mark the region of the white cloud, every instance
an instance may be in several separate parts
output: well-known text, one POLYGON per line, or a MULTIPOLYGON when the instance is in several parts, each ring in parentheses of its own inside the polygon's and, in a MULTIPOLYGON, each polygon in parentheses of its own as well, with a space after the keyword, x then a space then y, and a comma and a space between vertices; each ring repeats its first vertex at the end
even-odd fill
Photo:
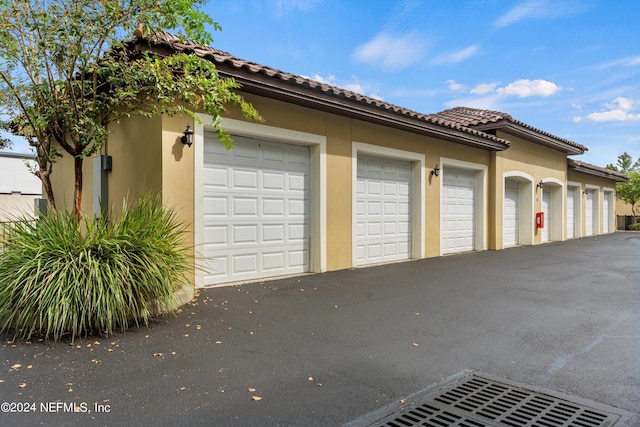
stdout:
POLYGON ((481 95, 485 95, 491 93, 496 89, 497 83, 482 83, 477 85, 472 89, 470 90, 470 94, 481 95))
POLYGON ((371 40, 364 44, 357 47, 352 57, 359 62, 382 67, 383 69, 395 71, 409 67, 422 59, 428 47, 427 41, 416 32, 412 32, 400 35, 394 35, 382 32, 378 34, 371 40))
POLYGON ((502 88, 498 88, 497 92, 502 95, 515 95, 521 98, 536 96, 547 97, 553 95, 561 90, 561 88, 552 82, 540 79, 536 80, 522 79, 513 82, 502 88))
POLYGON ((471 57, 476 54, 479 49, 478 45, 472 45, 460 50, 453 52, 445 54, 440 55, 433 59, 432 63, 437 65, 444 64, 456 64, 461 62, 471 57))
POLYGON ((466 91, 466 86, 463 84, 458 83, 454 80, 448 80, 444 83, 446 83, 448 87, 451 91, 459 92, 463 91, 462 92, 466 91))
POLYGON ((578 14, 591 7, 591 2, 580 0, 528 0, 517 5, 498 18, 493 24, 496 29, 500 29, 514 24, 521 21, 536 19, 552 19, 566 17, 578 14))
POLYGON ((632 112, 640 102, 631 100, 631 99, 623 97, 616 97, 611 103, 605 104, 607 110, 588 114, 586 117, 589 121, 601 123, 606 122, 619 122, 636 121, 640 120, 640 113, 632 112))

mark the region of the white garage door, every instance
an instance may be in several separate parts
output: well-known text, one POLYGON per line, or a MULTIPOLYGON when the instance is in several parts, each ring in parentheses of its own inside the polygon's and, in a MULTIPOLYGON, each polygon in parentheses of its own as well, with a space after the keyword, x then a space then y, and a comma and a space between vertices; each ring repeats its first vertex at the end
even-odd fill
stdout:
POLYGON ((586 195, 586 208, 585 206, 586 214, 586 235, 589 236, 593 235, 594 221, 594 202, 593 191, 588 191, 586 195))
POLYGON ((410 258, 411 200, 411 183, 412 175, 411 162, 367 156, 358 156, 357 162, 356 205, 356 265, 362 265, 410 258))
POLYGON ((607 193, 605 193, 603 207, 603 233, 609 233, 609 218, 610 202, 610 198, 607 193))
POLYGON ((207 134, 204 151, 204 230, 205 284, 221 283, 309 271, 310 212, 310 153, 308 147, 234 136, 235 147, 230 150, 225 150, 213 134, 207 134))
POLYGON ((474 250, 475 226, 475 194, 476 180, 474 171, 450 168, 444 168, 443 173, 442 218, 442 253, 447 254, 474 250))
POLYGON ((571 239, 575 237, 575 211, 576 213, 575 204, 575 189, 570 187, 567 193, 567 238, 571 239))
POLYGON ((505 189, 504 216, 504 234, 503 238, 505 247, 515 246, 519 244, 519 185, 517 182, 510 180, 506 180, 505 189))
POLYGON ((552 216, 551 201, 551 190, 547 188, 543 188, 542 195, 542 211, 544 215, 544 226, 541 230, 541 234, 542 242, 547 242, 551 240, 551 225, 552 221, 551 214, 552 216))

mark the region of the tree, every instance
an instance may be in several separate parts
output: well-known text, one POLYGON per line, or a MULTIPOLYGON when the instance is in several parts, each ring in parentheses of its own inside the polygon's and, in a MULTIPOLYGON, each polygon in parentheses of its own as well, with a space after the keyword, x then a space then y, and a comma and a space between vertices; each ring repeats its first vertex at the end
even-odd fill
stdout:
POLYGON ((617 166, 609 163, 606 167, 607 169, 612 170, 626 174, 633 172, 640 172, 640 158, 634 162, 632 156, 625 152, 618 156, 617 162, 617 166))
MULTIPOLYGON (((108 137, 110 124, 128 116, 185 113, 195 118, 195 109, 212 114, 215 125, 228 104, 240 105, 244 115, 259 120, 258 112, 235 91, 239 86, 233 79, 221 79, 212 63, 194 55, 178 54, 165 58, 155 57, 149 54, 131 54, 125 40, 132 34, 138 37, 151 37, 159 30, 170 30, 179 36, 203 44, 210 44, 213 40, 204 25, 212 25, 214 30, 221 30, 220 26, 198 8, 205 0, 0 0, 0 113, 12 118, 0 123, 0 128, 25 137, 36 152, 38 169, 35 173, 42 181, 46 194, 55 209, 55 201, 50 179, 56 158, 65 153, 73 157, 75 178, 73 208, 74 216, 79 217, 81 208, 83 159, 98 151, 108 137)), ((219 137, 227 144, 231 144, 227 133, 220 130, 219 137)))
POLYGON ((639 208, 635 205, 640 201, 640 158, 634 162, 632 157, 626 152, 618 156, 617 165, 609 164, 606 168, 612 170, 626 174, 629 178, 629 180, 625 182, 620 182, 616 184, 616 191, 618 199, 622 200, 631 205, 632 213, 634 217, 634 223, 636 218, 640 213, 636 210, 639 208))

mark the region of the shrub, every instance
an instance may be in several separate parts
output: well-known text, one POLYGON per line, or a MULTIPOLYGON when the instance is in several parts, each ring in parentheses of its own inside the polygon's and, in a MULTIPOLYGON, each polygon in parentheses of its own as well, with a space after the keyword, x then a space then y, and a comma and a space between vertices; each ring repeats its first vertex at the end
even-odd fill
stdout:
POLYGON ((118 330, 125 330, 131 325, 147 325, 158 306, 175 311, 174 291, 187 281, 185 274, 191 266, 189 251, 183 244, 184 227, 176 218, 173 211, 163 207, 158 198, 142 197, 134 208, 125 207, 121 218, 112 224, 96 218, 84 218, 77 222, 70 213, 54 212, 36 221, 23 220, 9 224, 4 232, 4 250, 0 250, 0 331, 11 331, 15 339, 28 339, 36 334, 56 340, 69 333, 72 339, 94 333, 109 335, 118 330))
POLYGON ((629 225, 628 230, 640 231, 640 222, 636 222, 636 223, 629 225))

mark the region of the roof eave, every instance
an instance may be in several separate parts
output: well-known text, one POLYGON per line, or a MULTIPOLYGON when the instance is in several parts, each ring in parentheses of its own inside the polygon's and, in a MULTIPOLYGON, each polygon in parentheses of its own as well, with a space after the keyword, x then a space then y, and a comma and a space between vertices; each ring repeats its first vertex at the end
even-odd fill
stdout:
POLYGON ((560 140, 541 134, 534 130, 506 120, 500 120, 500 121, 474 126, 473 127, 474 129, 483 130, 501 130, 505 132, 531 140, 539 144, 567 154, 568 155, 580 155, 589 149, 583 146, 579 147, 575 147, 560 140))
POLYGON ((610 180, 617 182, 624 182, 628 181, 628 177, 624 177, 596 170, 580 165, 569 165, 569 171, 577 172, 610 180))
POLYGON ((507 149, 509 145, 486 137, 452 129, 409 115, 405 115, 382 108, 349 99, 327 94, 318 89, 306 88, 280 81, 276 85, 272 77, 257 74, 230 67, 226 67, 222 64, 217 64, 218 70, 221 76, 234 78, 241 86, 240 91, 283 101, 297 105, 352 118, 411 132, 444 139, 453 142, 494 151, 502 151, 507 149), (353 107, 357 104, 357 108, 353 107))
MULTIPOLYGON (((480 132, 470 128, 466 128, 458 130, 433 123, 412 114, 403 114, 399 112, 337 95, 331 95, 320 90, 302 85, 287 82, 266 74, 236 66, 227 60, 218 61, 212 54, 204 57, 215 63, 219 73, 223 77, 231 77, 241 84, 240 91, 268 97, 319 110, 408 131, 434 137, 438 137, 449 141, 487 150, 502 151, 509 147, 509 143, 491 135, 484 135, 480 132)), ((169 56, 177 51, 168 43, 164 42, 151 44, 148 40, 137 39, 131 42, 132 51, 148 51, 161 56, 169 56)))

